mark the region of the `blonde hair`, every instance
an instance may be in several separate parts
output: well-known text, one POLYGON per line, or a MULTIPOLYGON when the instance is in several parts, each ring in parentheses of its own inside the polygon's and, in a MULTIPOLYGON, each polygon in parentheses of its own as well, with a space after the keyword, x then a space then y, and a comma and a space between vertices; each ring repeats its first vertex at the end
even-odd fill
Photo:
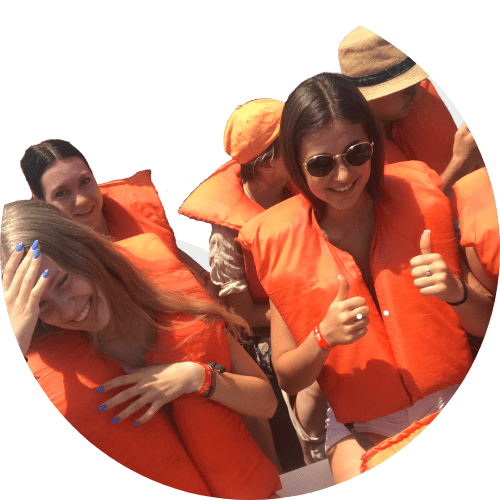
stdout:
MULTIPOLYGON (((249 327, 243 319, 216 301, 196 299, 181 292, 174 292, 160 288, 144 276, 132 261, 116 248, 111 239, 96 232, 84 225, 70 219, 56 208, 40 200, 23 200, 6 205, 3 212, 1 236, 1 259, 2 271, 12 252, 18 243, 23 242, 26 251, 36 238, 39 242, 41 252, 70 273, 86 278, 91 283, 95 294, 99 288, 104 294, 110 308, 112 325, 116 332, 124 338, 134 336, 134 332, 129 331, 132 324, 139 322, 150 327, 168 329, 158 323, 158 314, 185 313, 192 317, 193 321, 214 322, 223 321, 232 335, 240 341, 242 329, 249 333, 249 327)), ((92 340, 95 346, 95 334, 92 340)))

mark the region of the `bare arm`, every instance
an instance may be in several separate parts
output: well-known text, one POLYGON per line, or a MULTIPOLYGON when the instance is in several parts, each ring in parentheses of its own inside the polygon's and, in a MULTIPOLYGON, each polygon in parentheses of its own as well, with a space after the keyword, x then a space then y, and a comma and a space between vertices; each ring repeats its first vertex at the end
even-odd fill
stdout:
POLYGON ((443 183, 442 192, 450 199, 454 196, 453 185, 463 176, 471 172, 476 165, 483 164, 483 160, 472 134, 468 133, 467 125, 463 123, 456 133, 453 149, 453 157, 449 164, 441 176, 443 183))
POLYGON ((460 279, 453 275, 441 255, 432 253, 430 232, 424 231, 420 244, 422 254, 410 260, 415 286, 420 289, 420 293, 425 296, 434 296, 441 300, 450 304, 460 320, 464 329, 473 336, 484 337, 489 323, 493 307, 493 296, 480 285, 469 270, 466 264, 462 262, 463 273, 466 277, 467 299, 462 304, 456 305, 451 304, 461 301, 465 296, 464 287, 460 279), (428 274, 425 273, 428 268, 428 274))
POLYGON ((233 293, 225 297, 225 300, 229 307, 233 309, 238 314, 244 318, 251 327, 270 326, 270 309, 268 304, 255 304, 248 289, 238 293, 233 293))
MULTIPOLYGON (((278 311, 271 301, 271 341, 273 348, 273 364, 280 385, 288 394, 295 394, 309 386, 316 380, 330 352, 319 347, 312 330, 302 344, 298 346, 278 311)), ((329 346, 352 344, 366 334, 370 311, 366 304, 366 300, 361 297, 348 298, 349 290, 349 285, 346 279, 340 275, 340 286, 337 296, 330 306, 325 317, 319 324, 320 332, 329 346), (359 314, 363 317, 359 320, 355 317, 359 314)))
POLYGON ((468 288, 468 297, 466 302, 461 306, 453 307, 459 317, 464 328, 468 332, 472 335, 480 337, 484 337, 488 327, 492 313, 494 302, 494 293, 490 292, 483 284, 487 284, 491 290, 495 290, 495 287, 491 280, 482 267, 476 253, 472 247, 466 247, 465 252, 466 263, 463 258, 461 262, 462 274, 468 288), (464 307, 470 299, 469 307, 464 307))
POLYGON ((317 378, 328 356, 329 352, 321 349, 316 342, 311 333, 299 347, 296 342, 275 306, 270 302, 271 322, 271 343, 273 351, 273 364, 278 380, 280 387, 286 392, 293 395, 311 385, 317 378))
MULTIPOLYGON (((116 423, 125 419, 145 406, 149 407, 136 423, 143 424, 153 417, 158 409, 182 395, 197 392, 203 384, 205 376, 205 367, 195 362, 188 361, 176 363, 158 365, 136 369, 128 369, 128 374, 113 379, 103 384, 97 391, 104 392, 122 386, 130 386, 108 400, 101 406, 99 411, 106 411, 130 399, 137 398, 114 418, 116 423)), ((216 387, 211 399, 240 413, 258 417, 271 418, 277 408, 277 401, 272 388, 265 375, 250 357, 230 334, 226 334, 229 345, 231 362, 233 372, 221 374, 215 369, 216 387)))
POLYGON ((257 417, 270 418, 275 414, 277 402, 273 389, 266 376, 258 366, 231 335, 227 334, 230 351, 232 369, 232 373, 216 373, 216 389, 212 398, 215 401, 243 414, 257 417))
MULTIPOLYGON (((484 293, 489 293, 493 297, 495 296, 497 285, 489 276, 485 271, 482 266, 476 252, 473 247, 465 247, 465 255, 467 262, 469 268, 472 275, 476 280, 478 284, 482 285, 484 293)), ((467 283, 472 287, 475 288, 478 286, 472 281, 471 277, 467 278, 471 281, 467 283)))

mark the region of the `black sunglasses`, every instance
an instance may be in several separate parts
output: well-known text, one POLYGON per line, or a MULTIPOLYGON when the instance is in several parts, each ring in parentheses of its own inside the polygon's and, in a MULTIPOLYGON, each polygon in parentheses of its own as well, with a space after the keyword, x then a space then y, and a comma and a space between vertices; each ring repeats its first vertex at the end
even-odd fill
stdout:
POLYGON ((335 159, 342 156, 347 164, 353 167, 357 167, 363 165, 372 157, 374 143, 363 142, 351 146, 345 153, 334 156, 326 154, 316 155, 303 164, 311 176, 316 177, 324 177, 334 170, 335 163, 335 159))

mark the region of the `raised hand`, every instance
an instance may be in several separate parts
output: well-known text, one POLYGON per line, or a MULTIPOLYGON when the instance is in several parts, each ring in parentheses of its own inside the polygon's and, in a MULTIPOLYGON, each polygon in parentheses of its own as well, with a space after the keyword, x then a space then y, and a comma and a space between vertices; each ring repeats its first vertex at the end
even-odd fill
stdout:
POLYGON ((459 279, 452 274, 442 256, 436 253, 432 253, 431 235, 429 230, 425 230, 421 237, 420 244, 421 254, 411 259, 410 263, 415 286, 420 289, 420 293, 425 296, 434 296, 443 301, 451 303, 460 301, 464 295, 463 285, 459 279))
POLYGON ((23 247, 22 242, 17 246, 5 266, 2 283, 7 309, 14 333, 24 355, 28 351, 40 311, 39 303, 47 282, 48 270, 44 271, 40 277, 41 258, 37 240, 35 240, 23 261, 23 247))
POLYGON ((350 288, 347 279, 339 274, 340 287, 336 297, 330 306, 324 319, 319 326, 322 336, 330 346, 351 344, 358 340, 366 334, 370 311, 363 297, 356 297, 348 298, 350 288))
POLYGON ((474 138, 468 130, 467 126, 464 122, 456 132, 453 147, 453 157, 461 166, 459 172, 459 178, 471 172, 474 167, 478 165, 484 166, 484 163, 481 154, 474 138))
POLYGON ((127 385, 132 385, 107 401, 99 407, 97 411, 106 411, 122 403, 138 396, 140 397, 113 418, 112 423, 118 423, 145 406, 150 406, 141 417, 135 421, 134 426, 147 422, 164 405, 184 394, 197 391, 203 383, 205 370, 201 365, 193 362, 181 362, 172 364, 155 365, 150 367, 135 369, 127 369, 127 374, 113 379, 105 383, 97 389, 97 392, 105 392, 115 388, 127 385))

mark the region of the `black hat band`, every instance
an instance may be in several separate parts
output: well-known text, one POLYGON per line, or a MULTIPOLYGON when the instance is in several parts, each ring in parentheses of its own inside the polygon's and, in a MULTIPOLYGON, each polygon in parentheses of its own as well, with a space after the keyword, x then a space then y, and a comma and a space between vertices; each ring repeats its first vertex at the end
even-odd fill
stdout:
POLYGON ((347 79, 353 83, 358 87, 366 87, 378 85, 384 83, 393 79, 408 71, 410 69, 417 64, 410 58, 408 57, 391 67, 377 73, 359 77, 351 77, 344 75, 347 79))

